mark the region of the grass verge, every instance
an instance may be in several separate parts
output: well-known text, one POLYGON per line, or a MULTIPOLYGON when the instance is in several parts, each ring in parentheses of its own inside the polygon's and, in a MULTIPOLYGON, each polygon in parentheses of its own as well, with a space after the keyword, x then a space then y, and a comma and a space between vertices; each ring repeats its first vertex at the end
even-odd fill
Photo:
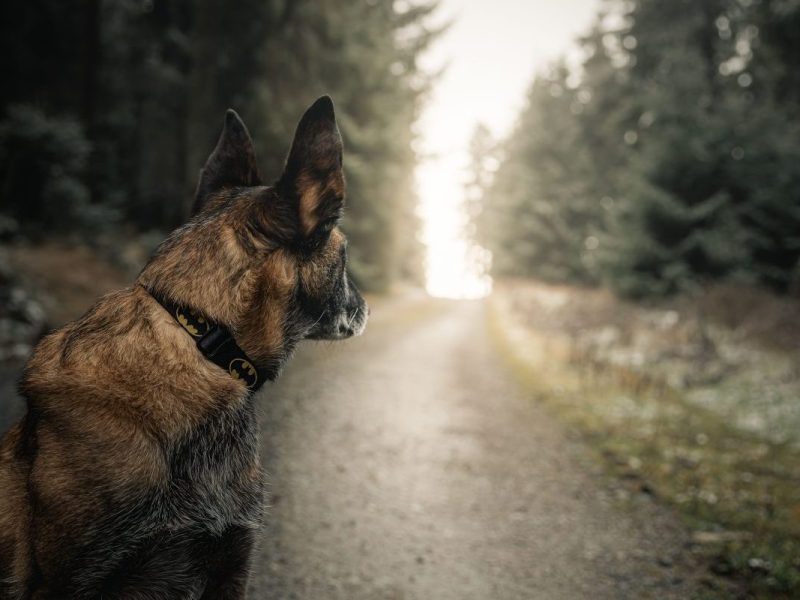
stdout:
POLYGON ((717 415, 688 403, 679 391, 636 373, 583 361, 567 336, 538 333, 521 323, 499 293, 490 300, 489 316, 491 333, 500 351, 526 389, 577 432, 595 449, 611 474, 674 507, 693 530, 695 543, 710 558, 711 572, 707 598, 727 598, 726 585, 714 590, 714 578, 723 578, 735 582, 746 598, 783 599, 800 598, 800 451, 788 444, 772 443, 732 427, 717 415))

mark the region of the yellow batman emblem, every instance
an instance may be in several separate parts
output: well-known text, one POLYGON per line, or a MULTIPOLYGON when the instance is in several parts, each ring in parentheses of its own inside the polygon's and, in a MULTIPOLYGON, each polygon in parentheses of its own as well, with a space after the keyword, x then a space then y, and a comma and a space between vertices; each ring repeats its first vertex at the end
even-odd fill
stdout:
POLYGON ((231 376, 235 379, 240 379, 244 381, 248 388, 253 388, 257 384, 258 376, 256 369, 249 361, 241 358, 235 358, 230 363, 228 369, 231 376))
POLYGON ((184 329, 194 337, 200 337, 208 331, 209 327, 205 318, 199 315, 193 310, 189 310, 188 313, 179 308, 175 311, 175 318, 184 329))

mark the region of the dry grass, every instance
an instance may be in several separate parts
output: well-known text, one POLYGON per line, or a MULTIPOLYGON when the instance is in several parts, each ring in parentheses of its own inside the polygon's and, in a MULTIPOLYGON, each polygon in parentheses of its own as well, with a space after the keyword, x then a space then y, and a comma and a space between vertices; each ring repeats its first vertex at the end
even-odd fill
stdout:
MULTIPOLYGON (((790 354, 788 362, 796 361, 791 341, 775 335, 779 330, 796 326, 788 309, 793 301, 771 300, 761 310, 757 294, 737 296, 742 302, 732 302, 730 290, 711 290, 701 301, 684 299, 670 305, 643 307, 617 301, 605 292, 517 283, 501 287, 491 302, 492 327, 500 347, 528 389, 589 441, 611 472, 634 491, 653 494, 675 507, 696 532, 697 545, 711 554, 715 575, 709 577, 709 597, 715 597, 713 579, 717 576, 735 580, 747 591, 745 597, 792 598, 800 596, 800 448, 790 443, 776 443, 768 437, 737 426, 718 411, 691 401, 691 385, 671 386, 664 376, 664 368, 653 361, 683 361, 703 371, 702 354, 718 352, 719 332, 711 332, 712 350, 697 332, 697 323, 714 318, 713 328, 727 328, 726 345, 738 340, 790 354), (613 327, 617 332, 602 343, 589 344, 586 340, 613 327), (760 310, 770 314, 769 326, 759 319, 745 318, 760 310), (722 303, 726 312, 713 310, 722 303)), ((725 389, 727 379, 739 377, 737 373, 722 373, 713 384, 705 381, 702 386, 725 389)))
POLYGON ((693 298, 684 299, 680 302, 686 306, 685 310, 697 310, 701 316, 735 333, 739 338, 754 341, 766 348, 772 348, 794 353, 800 353, 800 298, 790 297, 778 297, 757 288, 727 285, 719 285, 708 289, 693 298))
POLYGON ((542 285, 517 281, 499 286, 499 292, 523 327, 554 339, 559 338, 568 347, 571 361, 579 367, 614 374, 622 380, 681 390, 688 401, 716 413, 721 418, 776 442, 800 443, 800 300, 775 297, 758 290, 732 287, 715 287, 697 295, 651 305, 640 305, 618 300, 606 291, 542 285))

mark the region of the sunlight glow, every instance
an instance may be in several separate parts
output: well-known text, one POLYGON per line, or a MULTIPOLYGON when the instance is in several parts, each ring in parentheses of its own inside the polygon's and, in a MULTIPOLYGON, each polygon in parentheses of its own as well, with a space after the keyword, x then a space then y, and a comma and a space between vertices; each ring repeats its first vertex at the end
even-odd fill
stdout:
POLYGON ((441 0, 438 14, 442 22, 453 23, 422 59, 422 66, 432 72, 448 67, 436 83, 418 125, 419 150, 423 158, 415 173, 421 201, 420 214, 424 223, 424 239, 427 249, 426 271, 428 292, 435 296, 457 298, 477 298, 491 293, 492 281, 488 274, 490 254, 470 241, 466 234, 465 183, 468 178, 469 142, 475 127, 483 122, 498 139, 507 134, 524 103, 525 93, 537 70, 543 69, 569 48, 573 38, 587 29, 600 5, 599 0, 441 0))
POLYGON ((420 166, 417 173, 419 187, 422 198, 431 200, 422 204, 421 211, 425 227, 424 238, 428 251, 426 268, 427 290, 432 296, 456 298, 478 298, 488 295, 491 290, 491 278, 487 275, 490 257, 487 251, 469 242, 465 232, 467 217, 463 205, 464 199, 462 165, 445 157, 431 158, 420 166))

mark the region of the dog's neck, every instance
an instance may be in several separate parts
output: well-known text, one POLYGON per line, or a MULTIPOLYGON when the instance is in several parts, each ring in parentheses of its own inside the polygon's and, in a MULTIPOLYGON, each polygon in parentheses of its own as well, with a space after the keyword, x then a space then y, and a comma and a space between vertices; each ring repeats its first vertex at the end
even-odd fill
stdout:
POLYGON ((295 343, 290 332, 285 331, 285 303, 280 295, 286 293, 284 287, 264 280, 263 270, 242 248, 241 242, 234 237, 240 235, 230 227, 204 234, 195 229, 209 227, 207 223, 191 223, 192 230, 178 230, 163 244, 141 272, 136 282, 156 298, 197 312, 230 330, 239 346, 271 379, 276 375, 295 343))
POLYGON ((137 282, 154 294, 181 305, 197 309, 214 320, 233 328, 241 317, 247 297, 254 284, 250 258, 240 248, 236 241, 236 232, 228 227, 215 228, 212 221, 193 222, 173 232, 150 259, 138 277, 137 282))
POLYGON ((215 327, 219 327, 228 331, 233 341, 241 350, 244 356, 258 369, 260 382, 275 379, 291 351, 291 347, 287 347, 286 335, 281 330, 283 320, 267 308, 261 313, 254 309, 238 309, 233 303, 239 298, 236 294, 231 294, 229 304, 223 299, 215 309, 215 303, 209 301, 204 297, 202 289, 197 291, 197 295, 191 294, 161 293, 159 286, 146 286, 147 278, 142 278, 137 282, 174 318, 179 322, 180 314, 192 311, 215 327), (171 311, 170 308, 181 307, 181 311, 171 311), (244 319, 236 316, 240 314, 245 314, 244 319), (176 297, 187 299, 175 300, 176 297))
POLYGON ((255 392, 264 384, 267 379, 274 379, 277 373, 263 371, 257 367, 252 359, 240 348, 230 330, 223 325, 214 322, 198 312, 173 303, 163 298, 156 297, 151 295, 194 341, 199 351, 210 361, 229 373, 232 378, 242 381, 251 392, 255 392))

